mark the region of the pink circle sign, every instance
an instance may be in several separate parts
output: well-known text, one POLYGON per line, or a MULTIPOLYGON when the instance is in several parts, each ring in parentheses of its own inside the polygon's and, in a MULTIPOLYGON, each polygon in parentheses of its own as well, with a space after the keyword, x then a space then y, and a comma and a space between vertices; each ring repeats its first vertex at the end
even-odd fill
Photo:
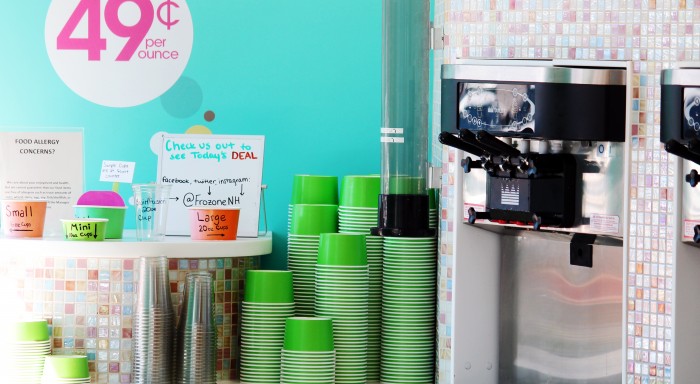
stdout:
POLYGON ((112 107, 129 107, 143 104, 160 96, 173 86, 182 74, 189 60, 193 42, 193 26, 190 12, 185 0, 51 0, 45 24, 45 42, 49 58, 56 72, 66 85, 80 96, 96 104, 112 107))

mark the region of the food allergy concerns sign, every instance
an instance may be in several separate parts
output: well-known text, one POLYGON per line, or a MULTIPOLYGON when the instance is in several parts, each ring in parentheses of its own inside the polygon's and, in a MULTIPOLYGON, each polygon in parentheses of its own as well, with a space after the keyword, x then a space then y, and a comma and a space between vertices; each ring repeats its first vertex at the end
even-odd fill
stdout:
POLYGON ((186 135, 163 135, 158 168, 158 183, 172 185, 168 212, 167 235, 190 235, 188 209, 192 207, 240 207, 240 215, 238 231, 238 237, 257 237, 259 220, 264 148, 264 136, 186 135))
POLYGON ((97 104, 112 107, 129 107, 143 104, 160 96, 173 86, 180 77, 188 63, 193 43, 193 28, 192 19, 186 0, 52 0, 48 10, 45 23, 45 43, 49 59, 58 75, 68 87, 82 97, 97 104))
POLYGON ((0 132, 0 198, 12 200, 34 200, 47 201, 47 208, 44 231, 45 236, 57 235, 62 232, 60 219, 73 217, 73 207, 83 190, 83 132, 0 132))

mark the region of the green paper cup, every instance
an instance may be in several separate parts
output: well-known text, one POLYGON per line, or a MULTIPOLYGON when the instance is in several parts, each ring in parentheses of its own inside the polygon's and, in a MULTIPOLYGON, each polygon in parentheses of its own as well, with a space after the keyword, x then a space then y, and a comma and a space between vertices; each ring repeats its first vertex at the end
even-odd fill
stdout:
POLYGON ((47 320, 40 320, 38 321, 29 321, 16 323, 15 328, 15 341, 25 342, 30 341, 45 341, 49 340, 49 330, 47 320))
POLYGON ((318 264, 323 265, 352 266, 362 266, 367 265, 366 236, 362 234, 323 233, 320 238, 318 258, 318 264))
POLYGON ((51 355, 45 357, 44 372, 44 379, 49 379, 49 381, 54 378, 63 379, 70 379, 89 378, 88 363, 87 356, 81 355, 51 355))
POLYGON ((400 175, 391 177, 389 181, 389 194, 426 194, 426 183, 424 177, 414 176, 408 176, 400 175))
POLYGON ((295 204, 292 209, 292 216, 290 229, 290 233, 294 235, 309 235, 316 236, 322 233, 332 233, 337 232, 338 224, 338 206, 327 204, 295 204))
POLYGON ((295 351, 330 351, 334 350, 333 333, 333 327, 331 318, 313 317, 291 317, 286 320, 284 346, 284 350, 295 351))
POLYGON ((247 270, 246 275, 244 301, 254 303, 290 303, 294 302, 293 293, 292 272, 288 271, 254 270, 247 270))
POLYGON ((291 204, 329 204, 338 205, 338 176, 304 175, 294 175, 292 190, 291 204))
POLYGON ((72 241, 103 241, 105 237, 108 219, 85 219, 80 218, 76 219, 65 219, 61 220, 63 225, 65 239, 72 241))
POLYGON ((126 207, 93 206, 83 205, 76 205, 74 208, 74 216, 77 218, 99 218, 108 219, 105 236, 106 239, 121 239, 123 234, 125 216, 126 214, 126 207))
POLYGON ((342 179, 340 195, 340 205, 346 207, 359 207, 378 208, 378 197, 381 192, 381 180, 379 175, 353 175, 351 176, 346 176, 342 179))

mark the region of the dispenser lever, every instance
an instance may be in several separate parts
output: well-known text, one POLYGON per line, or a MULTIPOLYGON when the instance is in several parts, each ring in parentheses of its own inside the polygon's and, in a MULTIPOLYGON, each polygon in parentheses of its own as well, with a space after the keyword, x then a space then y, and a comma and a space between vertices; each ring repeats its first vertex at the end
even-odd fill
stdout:
POLYGON ((494 136, 483 130, 481 130, 476 133, 477 140, 485 146, 490 147, 502 155, 519 157, 522 154, 519 150, 503 142, 494 136))
POLYGON ((467 143, 487 153, 492 156, 499 156, 503 153, 495 149, 485 145, 477 140, 476 136, 472 132, 467 129, 460 129, 459 132, 459 137, 462 141, 467 143))
POLYGON ((700 165, 700 155, 693 152, 677 141, 672 139, 665 143, 665 147, 666 151, 670 153, 700 165))
POLYGON ((438 135, 438 139, 442 144, 450 146, 472 154, 478 156, 484 156, 484 151, 480 148, 462 140, 456 137, 448 132, 442 132, 438 135))

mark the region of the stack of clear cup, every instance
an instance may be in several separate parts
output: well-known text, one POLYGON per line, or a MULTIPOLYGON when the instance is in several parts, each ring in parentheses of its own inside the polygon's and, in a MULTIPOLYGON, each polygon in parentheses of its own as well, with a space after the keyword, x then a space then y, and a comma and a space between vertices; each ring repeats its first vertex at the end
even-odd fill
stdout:
POLYGON ((175 345, 173 341, 175 320, 173 305, 171 300, 167 258, 163 256, 157 257, 141 257, 139 264, 139 281, 136 307, 133 320, 132 349, 132 383, 162 383, 171 382, 172 372, 172 355, 175 345))
POLYGON ((294 286, 294 300, 296 304, 296 316, 314 316, 315 284, 315 269, 318 253, 319 241, 321 233, 332 233, 337 232, 338 214, 338 205, 313 204, 298 204, 293 206, 291 225, 291 232, 288 238, 288 269, 293 272, 294 286))
POLYGON ((216 384, 217 332, 214 310, 214 280, 209 272, 202 271, 187 273, 186 278, 183 303, 180 309, 176 338, 177 342, 177 348, 175 356, 175 383, 202 384, 216 384))
POLYGON ((241 335, 241 383, 280 383, 281 351, 283 347, 285 322, 288 317, 294 316, 295 308, 292 279, 292 273, 288 271, 278 271, 250 270, 246 273, 244 296, 242 306, 241 335))

